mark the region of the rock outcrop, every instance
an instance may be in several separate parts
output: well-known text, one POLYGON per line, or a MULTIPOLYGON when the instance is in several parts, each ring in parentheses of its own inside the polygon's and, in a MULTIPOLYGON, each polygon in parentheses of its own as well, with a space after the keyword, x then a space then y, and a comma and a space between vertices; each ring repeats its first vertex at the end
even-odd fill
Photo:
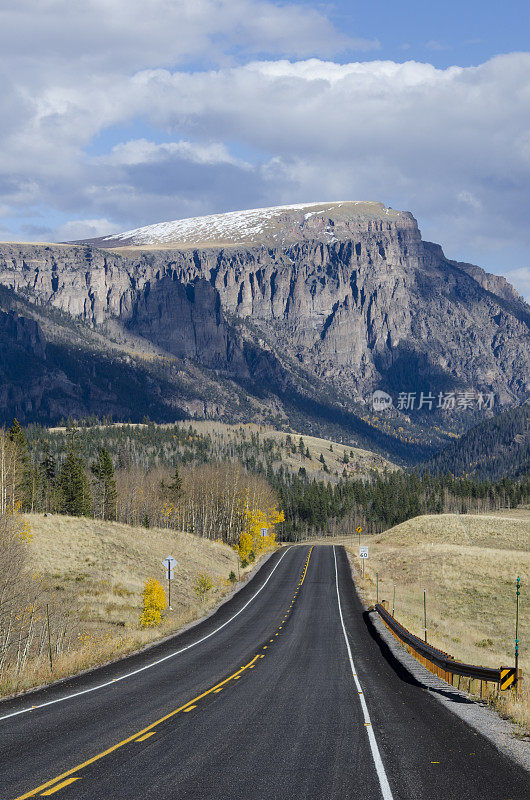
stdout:
POLYGON ((0 244, 0 283, 35 303, 57 308, 103 332, 112 320, 165 351, 243 381, 253 379, 256 363, 274 365, 273 372, 287 386, 285 374, 297 368, 307 380, 329 387, 342 404, 364 400, 377 387, 393 391, 467 389, 494 391, 502 404, 521 403, 530 393, 530 308, 504 280, 473 266, 447 260, 439 246, 423 242, 414 216, 373 203, 329 203, 246 212, 168 223, 89 242, 65 245, 0 244))

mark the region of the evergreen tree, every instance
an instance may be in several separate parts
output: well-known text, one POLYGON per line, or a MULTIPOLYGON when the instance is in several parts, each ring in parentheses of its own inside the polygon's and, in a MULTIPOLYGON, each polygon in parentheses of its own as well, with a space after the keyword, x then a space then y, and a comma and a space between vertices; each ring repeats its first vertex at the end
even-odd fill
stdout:
POLYGON ((76 516, 87 516, 91 514, 92 510, 92 500, 90 494, 89 482, 80 459, 76 454, 72 447, 68 453, 59 475, 58 484, 60 495, 59 508, 61 513, 76 516))
POLYGON ((14 442, 19 449, 21 456, 24 452, 27 457, 28 450, 27 441, 20 425, 17 419, 14 419, 12 424, 8 430, 8 437, 10 441, 14 442))
POLYGON ((182 480, 177 466, 174 472, 172 481, 167 487, 170 493, 170 498, 175 505, 177 505, 181 499, 184 493, 183 488, 182 480))
POLYGON ((100 447, 96 461, 91 466, 91 471, 95 478, 96 488, 96 512, 99 517, 103 519, 116 519, 117 511, 116 507, 117 499, 117 494, 113 463, 109 453, 105 447, 100 447))
POLYGON ((46 442, 44 450, 44 454, 39 466, 40 477, 40 481, 42 492, 42 497, 43 511, 48 512, 56 510, 56 481, 57 473, 55 460, 50 451, 49 446, 46 442))
POLYGON ((31 511, 33 504, 33 497, 32 490, 33 486, 31 465, 26 438, 22 429, 17 419, 14 419, 12 424, 7 432, 8 438, 14 445, 16 452, 16 456, 13 462, 15 473, 14 477, 15 481, 15 488, 16 496, 22 510, 31 511))

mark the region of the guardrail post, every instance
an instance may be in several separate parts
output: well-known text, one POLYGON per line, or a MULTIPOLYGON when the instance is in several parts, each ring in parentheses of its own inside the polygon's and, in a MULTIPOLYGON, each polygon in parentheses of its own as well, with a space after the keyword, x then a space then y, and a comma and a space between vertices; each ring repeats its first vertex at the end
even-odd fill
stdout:
POLYGON ((427 618, 426 597, 426 591, 425 588, 423 592, 424 596, 424 634, 425 642, 427 642, 427 618))
POLYGON ((515 686, 516 694, 518 694, 519 672, 518 668, 519 652, 519 607, 520 585, 520 579, 521 578, 517 577, 516 588, 516 616, 515 639, 515 686))

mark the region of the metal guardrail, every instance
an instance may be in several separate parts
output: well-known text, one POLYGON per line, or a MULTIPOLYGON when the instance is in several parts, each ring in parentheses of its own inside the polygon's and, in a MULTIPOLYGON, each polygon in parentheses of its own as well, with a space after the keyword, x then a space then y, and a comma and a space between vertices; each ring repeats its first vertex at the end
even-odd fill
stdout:
POLYGON ((410 632, 394 619, 394 618, 379 602, 375 607, 375 609, 388 627, 398 639, 404 643, 424 660, 436 666, 438 674, 451 684, 454 674, 484 681, 500 684, 502 667, 498 669, 473 665, 457 661, 450 655, 433 647, 410 632))

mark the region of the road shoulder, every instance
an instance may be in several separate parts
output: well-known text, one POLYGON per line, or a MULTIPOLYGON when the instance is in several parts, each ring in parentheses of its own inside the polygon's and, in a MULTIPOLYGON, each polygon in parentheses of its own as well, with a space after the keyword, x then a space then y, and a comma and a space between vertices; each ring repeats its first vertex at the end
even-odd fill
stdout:
POLYGON ((434 698, 471 727, 486 738, 500 751, 511 758, 524 768, 530 772, 530 743, 527 738, 521 738, 516 725, 508 720, 502 718, 498 713, 482 702, 471 699, 466 693, 457 689, 430 672, 405 649, 395 638, 375 611, 368 608, 358 593, 355 578, 356 572, 349 555, 347 554, 353 581, 360 602, 367 612, 368 623, 390 651, 392 655, 421 687, 430 693, 434 698))

